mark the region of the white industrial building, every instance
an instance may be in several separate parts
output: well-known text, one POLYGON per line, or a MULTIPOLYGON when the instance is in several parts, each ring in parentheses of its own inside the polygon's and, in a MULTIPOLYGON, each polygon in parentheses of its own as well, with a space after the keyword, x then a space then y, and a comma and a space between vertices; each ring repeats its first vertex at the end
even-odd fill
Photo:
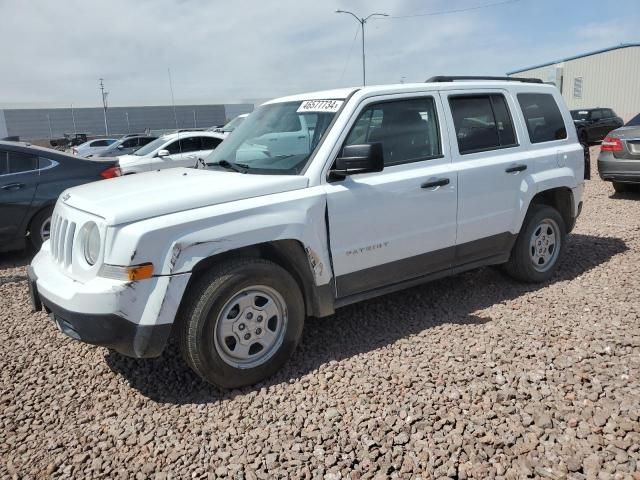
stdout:
POLYGON ((559 88, 570 109, 606 107, 612 108, 625 122, 640 112, 640 43, 622 44, 614 47, 586 53, 561 60, 516 70, 508 73, 508 76, 538 78, 545 82, 553 83, 559 88))

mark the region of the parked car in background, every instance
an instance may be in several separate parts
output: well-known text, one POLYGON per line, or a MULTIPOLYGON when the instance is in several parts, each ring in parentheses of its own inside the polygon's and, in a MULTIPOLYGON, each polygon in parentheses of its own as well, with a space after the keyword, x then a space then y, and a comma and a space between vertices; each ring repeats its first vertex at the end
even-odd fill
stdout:
POLYGON ((236 128, 247 118, 249 114, 243 114, 239 115, 221 127, 213 127, 211 130, 215 132, 224 134, 226 136, 228 135, 236 128))
POLYGON ((616 192, 623 192, 633 188, 637 190, 640 186, 640 113, 622 127, 612 131, 603 141, 598 159, 598 169, 600 177, 604 180, 612 182, 613 187, 616 192))
POLYGON ((50 149, 32 146, 26 143, 0 142, 0 251, 19 249, 24 247, 28 238, 37 250, 49 236, 51 228, 51 217, 56 200, 65 189, 97 180, 119 176, 114 162, 98 162, 69 155, 50 149))
POLYGON ((118 164, 123 175, 147 171, 177 167, 196 167, 198 159, 209 155, 224 139, 224 134, 204 131, 180 131, 175 133, 164 135, 158 138, 128 155, 118 156, 118 164))
POLYGON ((571 110, 571 114, 581 143, 586 144, 598 142, 602 141, 610 131, 620 127, 624 124, 623 120, 610 108, 596 108, 590 109, 571 110))
POLYGON ((139 136, 127 136, 122 138, 116 142, 113 143, 100 153, 96 154, 90 154, 85 157, 89 158, 94 158, 115 157, 132 153, 143 146, 144 146, 153 141, 158 137, 152 136, 141 135, 139 136))
POLYGON ((58 201, 54 215, 63 226, 72 221, 79 233, 74 237, 57 228, 27 269, 33 308, 47 310, 64 335, 135 357, 158 357, 173 334, 187 363, 206 381, 231 389, 261 381, 281 368, 296 348, 307 316, 327 317, 340 307, 481 266, 503 264, 506 273, 523 282, 545 282, 552 278, 566 250, 565 243, 581 211, 584 186, 584 156, 571 117, 557 88, 532 79, 456 81, 455 77, 439 77, 425 83, 359 87, 291 96, 264 103, 206 159, 209 170, 176 169, 147 173, 70 189, 58 201), (315 131, 307 143, 289 142, 288 133, 313 124, 315 131), (253 146, 272 138, 280 153, 253 146), (61 253, 73 248, 71 267, 61 262, 61 253))
POLYGON ((82 144, 72 148, 72 153, 77 156, 86 157, 89 155, 95 155, 100 153, 117 141, 117 139, 111 138, 104 138, 100 139, 96 139, 88 141, 82 144))

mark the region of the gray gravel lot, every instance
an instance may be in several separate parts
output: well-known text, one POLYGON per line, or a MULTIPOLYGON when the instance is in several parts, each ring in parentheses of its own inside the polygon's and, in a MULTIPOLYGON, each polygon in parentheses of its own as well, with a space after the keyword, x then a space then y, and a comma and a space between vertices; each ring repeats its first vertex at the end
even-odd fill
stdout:
POLYGON ((640 194, 613 195, 613 188, 595 177, 587 186, 585 207, 556 277, 545 286, 520 285, 489 267, 342 309, 332 318, 307 322, 302 345, 284 370, 263 385, 223 393, 203 383, 185 367, 173 346, 160 360, 133 360, 63 337, 44 313, 29 313, 24 254, 0 255, 0 477, 26 478, 285 478, 560 478, 640 478, 640 194))

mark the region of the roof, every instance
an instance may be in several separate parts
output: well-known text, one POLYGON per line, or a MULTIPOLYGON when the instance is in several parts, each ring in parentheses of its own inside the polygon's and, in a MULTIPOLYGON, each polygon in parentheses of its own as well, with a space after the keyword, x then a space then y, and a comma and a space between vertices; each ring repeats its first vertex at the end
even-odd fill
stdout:
POLYGON ((511 75, 523 72, 556 64, 577 59, 590 56, 608 52, 610 51, 632 47, 640 47, 640 43, 624 43, 619 45, 589 52, 542 64, 532 66, 512 71, 507 73, 507 75, 511 75))
POLYGON ((531 83, 522 83, 506 80, 491 80, 473 79, 464 81, 411 83, 376 85, 339 89, 305 93, 284 97, 274 99, 267 102, 264 105, 275 103, 325 99, 344 100, 356 93, 363 96, 370 96, 403 93, 413 93, 435 91, 492 88, 512 88, 514 87, 536 89, 547 88, 556 88, 545 84, 531 83))

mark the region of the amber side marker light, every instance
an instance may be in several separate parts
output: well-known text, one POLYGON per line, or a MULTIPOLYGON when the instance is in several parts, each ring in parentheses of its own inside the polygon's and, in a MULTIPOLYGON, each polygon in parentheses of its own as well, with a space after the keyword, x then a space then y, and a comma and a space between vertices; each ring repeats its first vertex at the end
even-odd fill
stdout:
POLYGON ((139 265, 127 267, 128 280, 132 281, 141 280, 151 278, 153 274, 154 268, 152 263, 147 263, 139 265))

